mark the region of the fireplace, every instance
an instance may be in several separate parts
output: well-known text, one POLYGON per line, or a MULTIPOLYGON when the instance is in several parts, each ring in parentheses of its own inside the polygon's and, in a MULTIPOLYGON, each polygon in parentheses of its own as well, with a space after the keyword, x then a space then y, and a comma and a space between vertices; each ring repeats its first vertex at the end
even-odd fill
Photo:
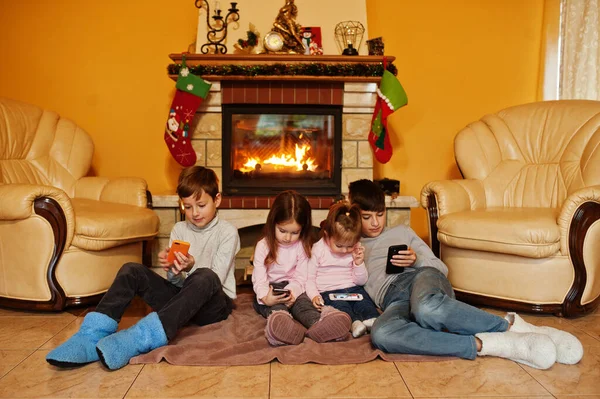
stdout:
POLYGON ((222 108, 223 144, 222 153, 223 159, 222 188, 225 195, 273 195, 283 190, 293 189, 305 195, 338 196, 341 191, 341 153, 342 107, 335 105, 307 105, 223 104, 222 108))

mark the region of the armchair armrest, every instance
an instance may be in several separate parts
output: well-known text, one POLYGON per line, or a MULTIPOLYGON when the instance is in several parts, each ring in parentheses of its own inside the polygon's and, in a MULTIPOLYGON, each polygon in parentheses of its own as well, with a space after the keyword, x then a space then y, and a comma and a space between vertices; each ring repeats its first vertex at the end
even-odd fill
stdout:
POLYGON ((472 209, 482 208, 486 207, 485 192, 481 181, 473 179, 463 179, 461 180, 450 180, 430 182, 423 187, 421 191, 421 205, 428 210, 428 214, 430 246, 435 256, 440 257, 440 243, 437 237, 437 221, 440 215, 472 209))
POLYGON ((14 229, 3 230, 4 237, 0 237, 1 241, 7 241, 5 248, 4 259, 11 260, 19 260, 26 265, 19 268, 22 272, 6 297, 0 298, 2 304, 10 307, 29 308, 29 300, 36 301, 36 309, 60 310, 64 307, 66 296, 56 277, 56 266, 63 253, 64 249, 70 247, 74 236, 75 226, 75 217, 71 200, 65 192, 55 187, 42 185, 24 184, 0 184, 0 220, 11 220, 14 224, 14 229), (22 249, 27 243, 32 251, 23 253, 22 249), (44 259, 48 262, 28 262, 32 259, 37 260, 44 259), (48 231, 44 226, 41 218, 50 226, 48 231), (16 247, 10 244, 18 241, 16 247), (21 243, 24 239, 26 244, 21 243))
POLYGON ((75 198, 83 198, 95 200, 126 204, 142 207, 147 207, 147 184, 145 180, 140 178, 131 177, 111 179, 102 177, 85 177, 78 180, 75 185, 75 198))
POLYGON ((28 218, 35 214, 35 201, 39 199, 48 198, 57 202, 65 216, 70 232, 68 239, 69 243, 74 230, 74 214, 70 199, 64 191, 52 186, 25 184, 6 184, 0 186, 0 220, 20 220, 28 218))
POLYGON ((424 208, 430 207, 430 195, 434 195, 437 201, 437 207, 440 216, 449 213, 485 208, 486 204, 485 192, 481 181, 474 179, 464 179, 460 180, 450 180, 430 182, 424 186, 421 192, 421 203, 424 208))
POLYGON ((567 295, 568 300, 563 305, 565 314, 576 314, 591 309, 590 303, 597 302, 600 294, 600 256, 598 256, 598 244, 600 240, 600 184, 583 188, 569 195, 562 205, 558 219, 558 223, 561 233, 561 252, 570 256, 574 269, 574 281, 567 295))
POLYGON ((567 253, 569 231, 576 212, 584 203, 595 203, 600 204, 600 185, 596 185, 583 188, 573 193, 565 199, 562 205, 558 219, 558 224, 561 231, 561 253, 567 253))

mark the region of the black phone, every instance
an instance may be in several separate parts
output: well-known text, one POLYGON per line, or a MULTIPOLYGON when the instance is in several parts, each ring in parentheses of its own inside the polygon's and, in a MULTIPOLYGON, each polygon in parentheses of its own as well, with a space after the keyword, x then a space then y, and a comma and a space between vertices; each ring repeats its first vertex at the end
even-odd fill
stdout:
POLYGON ((276 294, 283 294, 281 293, 288 295, 290 294, 290 290, 281 288, 273 288, 273 293, 276 294))
POLYGON ((386 267, 386 274, 396 274, 404 272, 404 267, 394 266, 391 262, 392 256, 398 254, 399 251, 404 251, 408 249, 408 246, 403 244, 404 245, 394 245, 389 247, 388 250, 387 260, 386 267))

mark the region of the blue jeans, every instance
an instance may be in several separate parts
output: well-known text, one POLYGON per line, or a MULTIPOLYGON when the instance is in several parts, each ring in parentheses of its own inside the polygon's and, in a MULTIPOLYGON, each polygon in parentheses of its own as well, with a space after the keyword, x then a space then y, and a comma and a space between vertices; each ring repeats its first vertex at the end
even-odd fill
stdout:
POLYGON ((509 322, 502 318, 456 300, 450 282, 440 271, 431 267, 422 267, 413 272, 401 273, 388 288, 382 304, 384 312, 378 318, 372 328, 371 337, 374 346, 386 352, 424 355, 455 356, 467 359, 475 359, 477 355, 476 343, 474 335, 481 332, 502 332, 508 330, 509 322))
POLYGON ((378 317, 379 313, 376 306, 368 294, 362 286, 353 286, 348 288, 322 292, 321 295, 324 300, 325 305, 331 306, 350 315, 353 322, 357 320, 363 321, 378 317), (329 293, 359 293, 363 296, 363 300, 359 301, 343 301, 339 300, 333 301, 329 298, 329 293))

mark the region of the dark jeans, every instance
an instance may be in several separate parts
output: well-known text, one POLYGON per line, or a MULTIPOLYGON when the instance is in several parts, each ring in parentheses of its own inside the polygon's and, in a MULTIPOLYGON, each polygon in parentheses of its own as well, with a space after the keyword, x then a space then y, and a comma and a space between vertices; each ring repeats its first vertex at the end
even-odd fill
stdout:
POLYGON ((113 283, 96 308, 96 312, 103 313, 119 322, 123 314, 135 295, 139 295, 158 315, 168 339, 174 338, 180 328, 189 323, 202 326, 218 322, 227 319, 233 308, 233 302, 223 291, 221 283, 218 277, 212 270, 205 268, 199 268, 186 278, 181 288, 175 286, 143 265, 135 263, 126 263, 119 271, 113 283))
MULTIPOLYGON (((304 292, 298 297, 293 305, 289 308, 283 304, 277 304, 273 306, 269 306, 258 303, 256 297, 253 304, 255 311, 266 318, 274 311, 281 310, 291 313, 294 319, 301 323, 304 327, 309 328, 320 319, 320 313, 312 304, 312 302, 304 292)), ((283 288, 288 284, 287 280, 282 282, 269 284, 275 288, 283 288)))
POLYGON ((378 317, 379 313, 376 306, 368 294, 362 286, 355 286, 347 288, 323 292, 321 294, 326 306, 329 305, 350 315, 353 322, 357 320, 362 321, 378 317), (355 301, 331 300, 328 295, 332 293, 359 293, 363 296, 363 300, 359 301, 355 301))

